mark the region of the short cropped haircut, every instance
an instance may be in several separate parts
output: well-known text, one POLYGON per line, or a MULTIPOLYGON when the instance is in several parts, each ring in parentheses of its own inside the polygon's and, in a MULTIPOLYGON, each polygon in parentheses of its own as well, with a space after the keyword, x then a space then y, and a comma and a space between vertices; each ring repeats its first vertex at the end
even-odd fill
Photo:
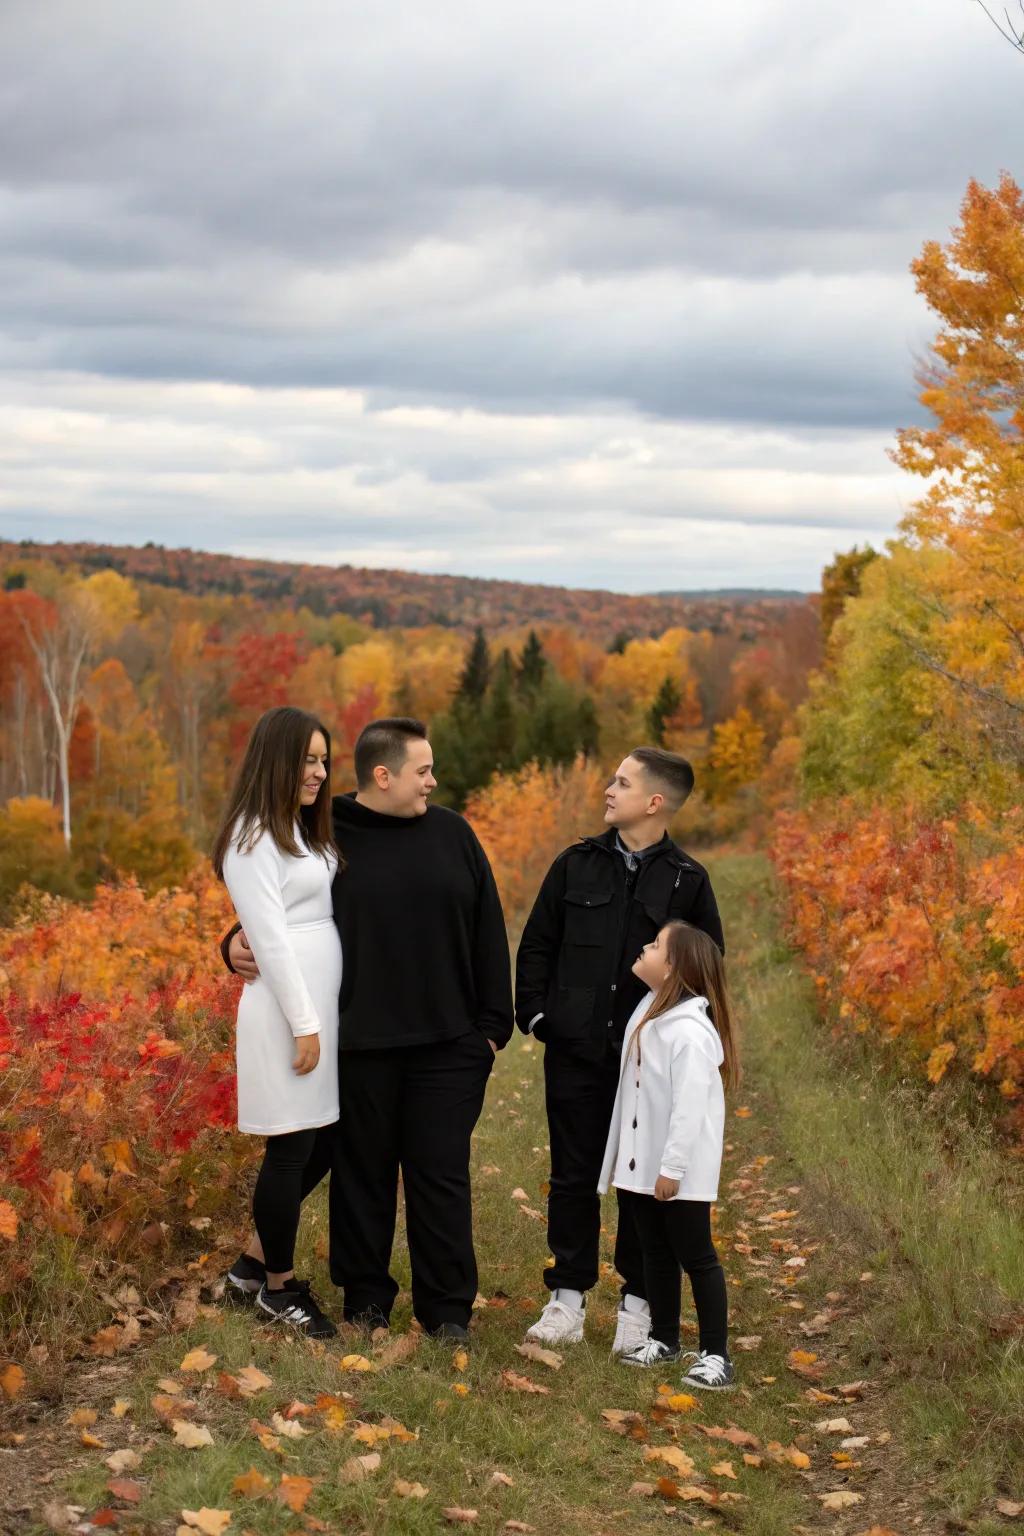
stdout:
POLYGON ((689 797, 694 787, 695 779, 694 772, 690 762, 681 756, 661 748, 641 746, 632 750, 628 755, 640 763, 648 777, 663 795, 666 803, 672 811, 677 811, 689 797))
POLYGON ((370 722, 360 733, 354 748, 354 763, 358 789, 368 788, 373 782, 374 768, 383 766, 393 773, 399 772, 405 763, 409 741, 416 739, 427 740, 427 728, 423 722, 409 717, 390 717, 370 722))

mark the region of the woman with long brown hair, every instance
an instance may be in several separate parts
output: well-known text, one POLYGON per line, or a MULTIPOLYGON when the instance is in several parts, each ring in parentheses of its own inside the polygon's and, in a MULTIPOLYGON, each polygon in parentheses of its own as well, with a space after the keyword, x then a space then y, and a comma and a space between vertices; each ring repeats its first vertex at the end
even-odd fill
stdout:
POLYGON ((253 1214, 264 1262, 247 1253, 238 1261, 262 1311, 312 1337, 331 1337, 336 1331, 304 1281, 296 1280, 293 1263, 302 1197, 303 1174, 319 1137, 338 1120, 338 1002, 342 968, 340 940, 333 916, 331 887, 339 862, 331 828, 330 735, 312 714, 284 705, 267 711, 254 726, 211 854, 215 871, 225 882, 259 967, 259 977, 243 988, 237 1015, 236 1052, 239 1130, 266 1137, 266 1151, 254 1193, 253 1214))
POLYGON ((635 1010, 626 1028, 619 1081, 600 1184, 601 1193, 615 1185, 623 1219, 632 1219, 643 1253, 645 1287, 651 1313, 650 1337, 620 1358, 632 1366, 659 1366, 680 1359, 681 1272, 685 1271, 691 1284, 699 1328, 699 1349, 682 1385, 713 1390, 729 1388, 735 1379, 727 1348, 727 1295, 725 1277, 711 1236, 711 1207, 717 1197, 724 1138, 724 1088, 738 1083, 739 1063, 721 951, 704 932, 680 920, 666 924, 636 960, 632 971, 652 989, 635 1010))

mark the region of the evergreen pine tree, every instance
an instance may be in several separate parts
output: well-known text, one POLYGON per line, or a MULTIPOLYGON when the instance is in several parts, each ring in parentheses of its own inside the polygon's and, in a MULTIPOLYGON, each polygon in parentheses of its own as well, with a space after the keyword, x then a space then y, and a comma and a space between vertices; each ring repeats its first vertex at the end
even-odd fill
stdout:
POLYGON ((666 724, 677 711, 682 701, 681 695, 675 680, 668 674, 664 679, 647 714, 647 722, 654 744, 660 746, 664 746, 664 734, 666 724))
POLYGON ((491 666, 489 648, 482 627, 478 627, 468 653, 456 694, 457 699, 480 703, 486 694, 490 676, 491 666))
POLYGON ((518 681, 520 691, 525 692, 536 690, 544 680, 548 666, 542 645, 535 630, 531 629, 519 658, 518 681))

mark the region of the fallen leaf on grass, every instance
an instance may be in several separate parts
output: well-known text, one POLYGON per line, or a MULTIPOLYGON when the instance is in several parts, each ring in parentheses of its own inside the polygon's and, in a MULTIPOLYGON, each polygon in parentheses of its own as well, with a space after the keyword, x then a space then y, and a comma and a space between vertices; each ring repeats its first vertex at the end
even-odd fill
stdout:
POLYGON ((815 1428, 818 1432, 834 1434, 834 1433, 847 1434, 853 1434, 853 1427, 845 1417, 823 1420, 815 1422, 815 1428))
POLYGON ((635 1481, 628 1490, 629 1494, 645 1497, 652 1497, 656 1492, 656 1488, 654 1484, 646 1481, 635 1481))
POLYGON ((794 1445, 784 1447, 778 1441, 769 1441, 765 1449, 768 1455, 776 1463, 786 1462, 800 1470, 807 1470, 811 1464, 809 1455, 794 1445))
POLYGON ((349 1457, 341 1466, 339 1476, 342 1483, 350 1484, 361 1481, 378 1471, 381 1465, 382 1458, 380 1452, 372 1452, 362 1455, 349 1457))
POLYGON ((521 1201, 528 1201, 530 1198, 525 1190, 520 1187, 516 1187, 511 1193, 510 1199, 521 1201))
POLYGON ((11 1363, 0 1372, 0 1389, 7 1398, 12 1400, 24 1390, 26 1380, 25 1373, 21 1366, 11 1363))
POLYGON ((419 1432, 409 1430, 402 1422, 390 1417, 384 1417, 381 1421, 381 1427, 387 1430, 393 1439, 401 1443, 413 1443, 419 1439, 419 1432))
POLYGON ((529 1342, 522 1344, 515 1345, 516 1351, 526 1358, 545 1365, 553 1370, 560 1370, 564 1362, 563 1357, 556 1352, 545 1348, 540 1344, 529 1342))
POLYGON ((471 1391, 470 1385, 460 1382, 452 1383, 452 1391, 456 1396, 464 1397, 469 1395, 471 1391))
POLYGON ((863 1501, 863 1495, 846 1490, 838 1490, 816 1495, 824 1509, 833 1512, 839 1511, 857 1504, 863 1501))
POLYGON ((233 1378, 244 1395, 249 1396, 254 1395, 272 1386, 272 1379, 265 1373, 252 1365, 241 1369, 234 1374, 233 1378))
POLYGON ((181 1509, 181 1515, 185 1531, 199 1531, 204 1536, 221 1536, 231 1522, 232 1511, 204 1507, 196 1511, 181 1509))
POLYGON ((810 1380, 819 1380, 825 1369, 825 1364, 816 1353, 799 1349, 792 1349, 787 1356, 787 1366, 793 1373, 810 1380))
POLYGON ((207 1425, 196 1425, 186 1420, 177 1419, 172 1421, 171 1426, 176 1444, 191 1449, 196 1449, 213 1444, 213 1437, 207 1425))
MULTIPOLYGON (((1024 1513, 1024 1502, 1010 1500, 1008 1499, 997 1499, 995 1508, 999 1513, 1011 1518, 1019 1516, 1024 1513)), ((871 1532, 866 1535, 871 1536, 871 1532)))
POLYGON ((392 1490, 397 1497, 423 1499, 428 1495, 428 1489, 419 1482, 409 1482, 403 1479, 395 1479, 392 1490))
POLYGON ((468 1367, 469 1361, 469 1354, 466 1349, 461 1348, 455 1351, 452 1360, 452 1368, 459 1372, 465 1372, 468 1367))
POLYGON ((661 1478, 656 1485, 656 1493, 666 1499, 682 1502, 702 1502, 710 1505, 719 1502, 719 1495, 715 1491, 694 1485, 679 1485, 670 1478, 661 1478))
POLYGON ((314 1485, 311 1479, 304 1476, 283 1474, 280 1483, 275 1491, 275 1498, 295 1513, 301 1513, 312 1491, 314 1485))
POLYGON ((748 1447, 755 1451, 761 1450, 761 1443, 757 1437, 751 1433, 744 1431, 732 1424, 727 1428, 716 1426, 697 1425, 696 1427, 709 1438, 725 1440, 738 1447, 748 1447))
POLYGON ((96 1423, 98 1416, 98 1411, 90 1407, 83 1407, 74 1410, 68 1417, 68 1424, 75 1428, 90 1427, 96 1423))
POLYGON ((490 1485, 495 1486, 511 1487, 514 1486, 514 1481, 511 1476, 495 1469, 489 1480, 490 1485))
POLYGON ((125 1448, 114 1452, 106 1459, 105 1464, 110 1470, 119 1475, 127 1471, 135 1470, 141 1463, 141 1458, 137 1451, 125 1448))
POLYGON ((511 1519, 505 1522, 503 1529, 510 1532, 527 1533, 534 1533, 536 1528, 522 1521, 511 1519))
POLYGON ((363 1355, 359 1354, 349 1354, 342 1357, 339 1362, 339 1369, 357 1372, 372 1372, 378 1367, 363 1355))
POLYGON ((668 1393, 659 1396, 655 1405, 658 1409, 674 1413, 689 1413, 698 1407, 698 1401, 693 1395, 685 1393, 668 1393))
POLYGON ((862 1449, 870 1443, 870 1436, 864 1435, 858 1436, 854 1435, 843 1439, 840 1443, 841 1449, 846 1450, 857 1450, 862 1449))
POLYGON ((415 1354, 419 1348, 422 1336, 419 1332, 411 1330, 386 1341, 377 1354, 377 1363, 379 1368, 384 1369, 408 1362, 415 1354))
POLYGON ((130 1400, 118 1398, 114 1402, 111 1409, 112 1416, 116 1419, 122 1419, 130 1410, 132 1405, 130 1400))
POLYGON ((383 1425, 357 1424, 353 1429, 352 1439, 356 1442, 370 1446, 386 1441, 391 1438, 391 1430, 383 1425))
POLYGON ((182 1395, 184 1390, 182 1384, 178 1382, 175 1378, 164 1377, 157 1380, 156 1385, 161 1392, 170 1395, 182 1395))
POLYGON ((279 1412, 274 1412, 271 1417, 271 1426, 276 1433, 286 1438, 297 1439, 307 1436, 310 1432, 302 1427, 297 1421, 285 1418, 279 1412))
POLYGON ((646 1439, 648 1435, 647 1427, 642 1415, 636 1411, 612 1409, 601 1410, 601 1418, 605 1427, 622 1436, 640 1440, 646 1439))
POLYGON ((193 1400, 159 1393, 153 1396, 150 1401, 152 1409, 163 1422, 167 1423, 177 1416, 182 1416, 196 1409, 197 1405, 193 1400))
POLYGON ((201 1373, 209 1369, 216 1361, 218 1357, 210 1353, 202 1347, 197 1347, 188 1352, 179 1365, 179 1371, 201 1373))
POLYGON ((763 1457, 759 1455, 743 1452, 743 1464, 753 1468, 761 1468, 763 1465, 763 1457))
POLYGON ((508 1387, 514 1390, 530 1394, 545 1395, 550 1395, 551 1388, 534 1383, 529 1379, 507 1369, 502 1372, 502 1379, 508 1387))
POLYGON ((95 1435, 89 1430, 83 1428, 80 1432, 80 1441, 83 1446, 92 1449, 105 1448, 105 1442, 99 1437, 95 1435))
POLYGON ((453 1524, 466 1524, 475 1523, 479 1517, 479 1513, 476 1509, 451 1506, 442 1509, 442 1513, 446 1521, 453 1524))
POLYGON ((691 1475, 694 1470, 694 1461, 677 1446, 660 1446, 658 1447, 648 1447, 644 1452, 644 1460, 648 1462, 658 1460, 662 1461, 673 1468, 679 1474, 685 1477, 691 1475))
POLYGON ((262 1497, 269 1493, 273 1486, 272 1481, 251 1464, 248 1471, 235 1477, 232 1486, 232 1493, 244 1498, 255 1498, 262 1497))
POLYGON ((726 1460, 711 1465, 710 1471, 715 1475, 735 1480, 737 1475, 733 1464, 726 1460))
POLYGON ((843 1403, 844 1399, 837 1393, 812 1388, 805 1389, 804 1397, 811 1402, 819 1405, 843 1403))
POLYGON ((124 1478, 112 1478, 107 1485, 108 1491, 123 1501, 131 1503, 139 1503, 143 1493, 143 1485, 136 1481, 124 1478))
POLYGON ((760 1347, 762 1343, 762 1336, 758 1335, 752 1335, 734 1338, 733 1342, 738 1349, 745 1351, 753 1351, 760 1347))

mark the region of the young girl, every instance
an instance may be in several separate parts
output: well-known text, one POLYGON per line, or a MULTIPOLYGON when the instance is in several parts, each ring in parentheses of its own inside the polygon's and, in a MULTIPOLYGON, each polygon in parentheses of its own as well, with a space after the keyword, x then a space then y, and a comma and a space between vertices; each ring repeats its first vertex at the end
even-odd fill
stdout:
POLYGON ((646 1367, 680 1359, 681 1270, 685 1270, 692 1288, 699 1329, 699 1350, 682 1381, 684 1386, 721 1390, 734 1384, 734 1371, 727 1352, 727 1284, 711 1237, 711 1206, 717 1197, 724 1133, 724 1084, 731 1087, 738 1081, 738 1061, 731 1023, 722 956, 713 939, 685 922, 673 921, 664 926, 635 962, 633 972, 652 989, 630 1018, 624 1038, 619 1082, 599 1188, 602 1194, 613 1184, 620 1194, 620 1219, 633 1219, 643 1252, 645 1285, 651 1313, 650 1337, 620 1358, 628 1363, 646 1367))
POLYGON ((267 710, 254 727, 213 849, 213 868, 225 882, 259 967, 259 978, 244 987, 238 1007, 236 1042, 239 1130, 266 1137, 266 1152, 254 1192, 253 1212, 258 1239, 232 1269, 244 1271, 242 1288, 254 1292, 260 1310, 312 1337, 332 1337, 336 1331, 305 1282, 295 1279, 293 1260, 306 1169, 318 1142, 338 1120, 338 1002, 342 968, 340 940, 333 916, 331 886, 339 861, 333 838, 329 776, 331 739, 314 716, 293 707, 267 710))

